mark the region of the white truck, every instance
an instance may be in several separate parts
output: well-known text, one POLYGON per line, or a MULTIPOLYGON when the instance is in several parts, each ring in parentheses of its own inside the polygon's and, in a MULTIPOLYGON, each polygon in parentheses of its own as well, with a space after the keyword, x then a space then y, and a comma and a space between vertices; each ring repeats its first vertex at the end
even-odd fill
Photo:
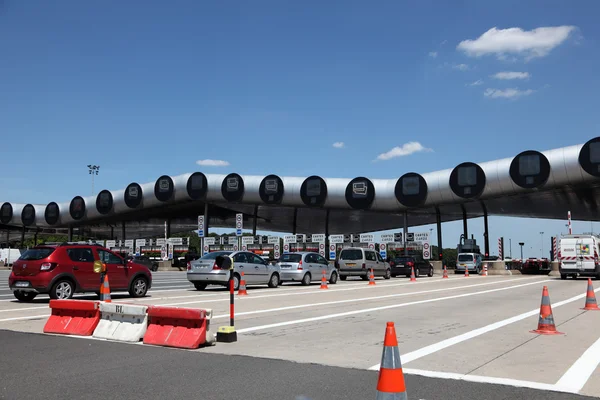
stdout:
POLYGON ((21 250, 17 249, 13 249, 5 248, 4 249, 0 249, 0 261, 6 266, 12 266, 12 265, 21 255, 21 250))
POLYGON ((558 248, 558 259, 560 262, 560 271, 561 279, 565 279, 569 276, 576 278, 580 276, 595 277, 600 280, 600 262, 599 258, 600 250, 600 237, 593 235, 589 235, 570 234, 561 236, 558 248))

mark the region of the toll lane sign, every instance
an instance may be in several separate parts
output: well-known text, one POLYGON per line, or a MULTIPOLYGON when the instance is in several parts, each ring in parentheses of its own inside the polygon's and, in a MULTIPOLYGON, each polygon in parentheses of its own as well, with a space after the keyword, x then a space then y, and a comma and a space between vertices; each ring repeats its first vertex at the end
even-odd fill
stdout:
POLYGON ((243 224, 243 215, 242 213, 238 213, 237 215, 236 213, 236 236, 242 236, 243 224))
POLYGON ((201 238, 205 236, 204 231, 204 217, 205 216, 201 215, 197 217, 198 225, 198 237, 202 237, 201 238))
POLYGON ((336 258, 336 245, 334 244, 330 244, 329 249, 329 256, 330 260, 335 260, 336 258))
POLYGON ((385 260, 387 257, 387 245, 384 243, 380 243, 379 245, 379 249, 381 257, 385 260))

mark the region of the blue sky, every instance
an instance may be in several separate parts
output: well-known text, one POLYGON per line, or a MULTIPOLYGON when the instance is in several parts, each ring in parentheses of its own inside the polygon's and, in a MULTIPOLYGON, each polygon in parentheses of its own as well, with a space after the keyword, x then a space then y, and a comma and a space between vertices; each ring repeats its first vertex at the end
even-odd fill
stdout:
MULTIPOLYGON (((148 182, 163 174, 173 175, 198 170, 208 173, 276 174, 302 176, 316 173, 332 177, 396 178, 407 171, 426 172, 453 167, 463 161, 484 161, 513 156, 529 148, 543 150, 584 142, 600 133, 597 106, 600 27, 597 23, 600 3, 592 1, 505 1, 501 2, 461 1, 351 1, 305 2, 107 1, 103 3, 60 0, 54 2, 3 0, 0 10, 0 128, 4 169, 1 201, 36 202, 62 201, 92 192, 86 164, 102 165, 95 188, 118 189, 133 181, 148 182), (226 167, 197 166, 197 160, 224 160, 226 167), (396 148, 385 160, 372 161, 396 148), (420 148, 433 150, 401 155, 420 148)), ((490 218, 492 244, 498 236, 528 243, 525 255, 540 255, 542 230, 547 251, 550 233, 564 232, 564 221, 524 221, 505 218, 490 218)), ((444 225, 444 244, 454 246, 461 231, 461 222, 444 225)), ((482 222, 474 219, 470 230, 481 239, 482 222)), ((575 230, 590 230, 590 223, 575 223, 575 230)))

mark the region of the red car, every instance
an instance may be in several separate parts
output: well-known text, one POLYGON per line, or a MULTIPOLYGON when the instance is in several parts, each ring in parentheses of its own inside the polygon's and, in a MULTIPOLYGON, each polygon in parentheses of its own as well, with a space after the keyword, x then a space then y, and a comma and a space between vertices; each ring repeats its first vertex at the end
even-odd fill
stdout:
POLYGON ((17 299, 24 302, 30 302, 39 294, 47 294, 53 299, 70 299, 77 292, 94 292, 99 294, 100 286, 100 274, 95 272, 93 267, 94 261, 99 260, 105 264, 111 291, 128 291, 132 297, 144 297, 151 286, 153 276, 147 267, 124 259, 98 244, 77 244, 65 243, 60 245, 45 245, 37 246, 28 250, 13 264, 12 271, 9 277, 9 287, 17 299))

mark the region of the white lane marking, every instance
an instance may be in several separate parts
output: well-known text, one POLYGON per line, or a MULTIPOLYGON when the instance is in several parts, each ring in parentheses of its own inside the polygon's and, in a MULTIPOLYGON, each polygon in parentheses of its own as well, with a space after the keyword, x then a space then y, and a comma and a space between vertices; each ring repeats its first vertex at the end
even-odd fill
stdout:
POLYGON ((342 317, 359 314, 397 308, 448 300, 478 295, 519 288, 532 285, 536 285, 544 282, 548 282, 553 280, 543 280, 519 285, 515 285, 506 287, 476 292, 430 299, 390 305, 339 313, 324 315, 322 316, 288 321, 252 327, 237 330, 238 333, 245 333, 279 327, 323 320, 342 317))
POLYGON ((50 308, 47 306, 39 306, 35 307, 29 307, 10 309, 6 309, 0 310, 0 314, 2 312, 15 312, 27 310, 41 309, 45 308, 46 309, 50 308))
MULTIPOLYGON (((242 298, 238 297, 238 301, 243 301, 266 298, 298 295, 321 294, 325 294, 346 291, 353 291, 363 289, 373 289, 373 286, 364 285, 363 287, 355 288, 350 288, 327 290, 322 290, 295 292, 281 293, 258 296, 252 296, 251 294, 242 298)), ((224 299, 212 300, 203 300, 184 302, 160 304, 166 306, 176 306, 201 303, 223 302, 229 301, 229 297, 224 299)), ((464 286, 464 288, 503 283, 507 281, 497 281, 495 282, 489 282, 481 284, 469 285, 464 286)), ((415 285, 414 281, 413 282, 403 283, 391 285, 385 287, 404 286, 415 285)), ((530 278, 518 278, 511 281, 516 281, 530 278)), ((446 287, 441 289, 437 289, 434 291, 440 291, 448 289, 446 287)), ((428 282, 420 282, 424 284, 428 282)))
POLYGON ((20 320, 28 320, 40 318, 44 318, 49 316, 49 314, 43 314, 45 315, 41 315, 22 317, 16 317, 12 318, 0 319, 0 322, 4 322, 20 320))
POLYGON ((504 385, 550 391, 558 391, 572 393, 576 393, 566 390, 562 390, 555 385, 551 384, 537 382, 517 380, 513 379, 492 377, 473 375, 466 375, 455 373, 442 372, 407 368, 403 368, 403 373, 411 375, 416 375, 434 378, 449 379, 467 381, 471 382, 484 383, 504 385))
POLYGON ((556 387, 563 389, 561 390, 571 391, 577 394, 583 388, 593 373, 600 363, 600 338, 595 343, 590 346, 582 355, 566 372, 556 383, 556 387))
MULTIPOLYGON (((488 325, 444 340, 406 354, 401 356, 401 360, 403 365, 457 344, 492 331, 522 320, 539 314, 539 308, 535 309, 488 325)), ((552 308, 555 309, 564 305, 585 297, 587 294, 580 294, 565 300, 552 304, 552 308)), ((369 368, 369 370, 379 370, 380 363, 369 368)), ((600 288, 595 290, 600 291, 600 288)))
MULTIPOLYGON (((385 295, 350 299, 317 303, 296 305, 269 309, 258 310, 246 312, 237 312, 234 316, 241 316, 250 315, 273 312, 289 310, 312 307, 327 305, 342 304, 346 303, 359 302, 373 300, 377 300, 389 298, 401 297, 439 292, 453 290, 457 290, 481 286, 496 284, 498 282, 488 282, 480 284, 460 286, 413 292, 407 292, 396 294, 385 295)), ((229 314, 223 314, 221 315, 213 316, 212 319, 229 317, 229 314)))

